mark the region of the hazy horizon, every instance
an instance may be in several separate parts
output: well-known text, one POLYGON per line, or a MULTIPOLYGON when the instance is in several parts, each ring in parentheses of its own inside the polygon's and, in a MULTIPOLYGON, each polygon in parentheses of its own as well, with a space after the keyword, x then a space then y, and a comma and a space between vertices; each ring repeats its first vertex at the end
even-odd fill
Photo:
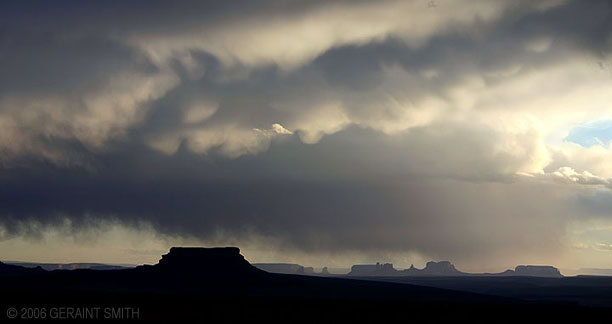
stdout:
MULTIPOLYGON (((147 251, 146 255, 151 255, 151 258, 146 258, 147 261, 142 262, 130 263, 112 262, 114 261, 102 262, 92 259, 87 261, 77 260, 70 260, 58 261, 52 258, 46 261, 34 260, 13 260, 5 259, 0 261, 11 264, 79 264, 85 264, 87 263, 131 267, 147 264, 152 265, 157 264, 163 255, 168 253, 169 249, 165 251, 147 251), (156 258, 152 256, 155 252, 159 252, 159 257, 156 258)), ((331 266, 324 264, 315 262, 314 264, 300 264, 294 261, 287 261, 287 259, 251 259, 247 256, 244 258, 252 264, 298 264, 305 267, 313 267, 315 272, 319 272, 326 267, 331 274, 346 274, 351 271, 351 267, 355 265, 364 264, 389 263, 386 259, 364 259, 367 261, 344 264, 335 264, 331 266)), ((612 268, 575 267, 565 268, 559 268, 553 264, 547 264, 531 263, 529 264, 518 264, 505 267, 484 267, 469 271, 459 267, 459 271, 470 273, 499 273, 509 269, 513 270, 516 266, 523 265, 550 266, 557 267, 563 275, 568 276, 581 275, 579 274, 591 275, 598 271, 600 275, 612 276, 612 268)), ((396 270, 401 270, 408 269, 413 266, 419 269, 425 268, 427 262, 434 261, 432 262, 448 261, 455 265, 452 260, 441 260, 417 260, 417 263, 410 263, 410 266, 393 264, 396 270)), ((241 254, 245 255, 245 252, 241 248, 241 254)), ((205 246, 205 248, 211 248, 215 246, 205 246)), ((199 246, 191 246, 187 245, 187 247, 201 247, 199 246)))

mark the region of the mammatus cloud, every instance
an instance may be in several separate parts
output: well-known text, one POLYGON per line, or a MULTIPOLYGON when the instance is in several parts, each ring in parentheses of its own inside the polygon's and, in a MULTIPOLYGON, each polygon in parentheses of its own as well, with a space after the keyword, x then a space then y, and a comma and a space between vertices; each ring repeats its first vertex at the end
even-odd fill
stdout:
POLYGON ((342 1, 320 2, 311 4, 273 5, 263 10, 236 12, 227 20, 215 19, 188 27, 166 32, 143 30, 137 30, 127 34, 127 42, 142 49, 158 64, 163 65, 175 59, 182 63, 191 71, 195 65, 190 54, 194 50, 210 53, 221 61, 223 65, 229 68, 236 66, 255 67, 265 65, 275 65, 284 70, 297 69, 333 47, 364 44, 381 41, 389 37, 399 37, 409 46, 420 46, 434 36, 456 26, 469 25, 477 21, 484 24, 496 19, 512 3, 501 1, 478 1, 449 1, 435 13, 424 1, 392 1, 372 2, 362 1, 350 3, 342 1))
MULTIPOLYGON (((154 23, 145 15, 142 23, 133 23, 128 13, 117 17, 121 31, 101 23, 104 9, 83 32, 66 39, 65 25, 45 21, 29 26, 28 37, 36 38, 43 28, 55 36, 41 54, 41 61, 51 49, 55 55, 68 54, 61 69, 47 71, 57 77, 62 73, 82 68, 95 70, 104 65, 119 66, 118 71, 79 76, 84 82, 70 88, 69 95, 64 91, 52 91, 51 95, 38 93, 37 87, 28 87, 25 94, 9 96, 1 109, 8 129, 14 129, 6 137, 19 138, 23 146, 41 146, 39 136, 75 140, 89 147, 98 147, 138 126, 154 101, 163 97, 166 92, 186 82, 206 78, 211 65, 220 71, 213 78, 213 82, 228 85, 249 79, 256 69, 275 67, 281 69, 279 78, 296 71, 327 51, 340 47, 383 43, 389 39, 396 39, 406 51, 420 51, 434 38, 459 31, 469 35, 475 32, 474 28, 494 29, 494 23, 502 18, 505 11, 551 10, 560 1, 548 1, 546 6, 504 1, 449 1, 433 11, 421 1, 385 1, 377 3, 361 2, 356 3, 330 2, 284 6, 265 2, 263 7, 249 6, 244 13, 211 4, 210 8, 217 16, 201 9, 202 17, 192 13, 179 20, 169 15, 154 23), (89 46, 91 42, 111 42, 117 53, 109 59, 102 55, 79 67, 71 61, 87 61, 91 56, 89 52, 79 53, 82 47, 89 46), (15 118, 15 107, 27 107, 28 117, 15 118), (47 131, 39 134, 41 118, 45 120, 47 131), (209 55, 215 60, 209 64, 202 60, 202 55, 209 55), (33 133, 28 135, 11 126, 29 129, 33 133)), ((339 98, 318 98, 323 92, 338 97, 336 89, 325 91, 314 85, 315 102, 306 98, 288 98, 290 104, 280 95, 280 102, 271 97, 262 119, 275 115, 275 110, 280 110, 286 115, 281 124, 290 123, 290 127, 300 131, 301 138, 308 143, 317 142, 323 135, 336 132, 352 124, 359 124, 385 131, 398 131, 425 124, 441 112, 440 99, 399 94, 406 89, 397 88, 401 81, 420 82, 410 75, 411 71, 391 72, 385 88, 362 94, 373 99, 355 107, 350 98, 354 93, 345 93, 339 98)), ((245 148, 223 150, 232 156, 261 151, 257 134, 246 135, 255 126, 229 118, 211 128, 201 124, 184 137, 196 138, 190 146, 199 154, 218 146, 245 148), (218 132, 226 133, 220 137, 209 134, 218 132)), ((152 135, 151 145, 168 153, 176 150, 179 135, 174 132, 152 135)), ((184 122, 209 119, 213 109, 185 108, 184 122)), ((41 79, 54 82, 53 75, 24 74, 23 86, 41 79)), ((11 24, 9 19, 9 37, 20 40, 20 26, 11 24)), ((249 115, 250 107, 223 107, 241 115, 249 115)), ((303 83, 318 82, 308 78, 297 81, 290 93, 303 88, 303 83)), ((28 51, 28 47, 16 41, 11 51, 28 51)), ((248 97, 259 94, 245 93, 241 86, 231 94, 248 97)), ((19 154, 21 150, 4 143, 7 151, 19 154)), ((134 8, 115 8, 119 4, 114 3, 108 8, 129 10, 134 8)), ((218 98, 203 98, 214 103, 218 98)), ((183 8, 198 4, 187 2, 183 8)), ((82 14, 91 14, 86 7, 82 14)))
POLYGON ((416 1, 242 1, 231 3, 212 1, 182 1, 175 3, 110 1, 100 4, 30 2, 36 10, 20 3, 0 5, 0 172, 2 234, 8 240, 29 236, 68 220, 75 232, 98 225, 94 220, 116 220, 127 227, 147 223, 147 231, 211 241, 283 246, 287 250, 311 253, 401 253, 449 259, 478 268, 477 255, 492 263, 561 260, 585 237, 571 237, 574 229, 590 226, 586 220, 606 221, 605 207, 612 199, 599 191, 611 186, 610 147, 605 145, 586 147, 565 140, 573 127, 611 118, 610 110, 612 78, 602 62, 610 61, 612 5, 606 1, 436 1, 436 7, 416 1))

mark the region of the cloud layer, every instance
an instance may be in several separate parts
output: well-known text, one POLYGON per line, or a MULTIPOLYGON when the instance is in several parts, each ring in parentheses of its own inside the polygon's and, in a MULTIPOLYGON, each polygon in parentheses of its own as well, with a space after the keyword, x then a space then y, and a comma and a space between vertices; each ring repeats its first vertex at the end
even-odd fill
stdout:
POLYGON ((612 5, 606 1, 437 1, 434 8, 425 1, 181 1, 174 3, 151 1, 88 3, 68 1, 52 4, 40 0, 0 4, 0 180, 2 234, 6 241, 69 221, 76 230, 97 226, 96 220, 116 220, 128 227, 145 222, 159 233, 207 240, 249 242, 249 237, 282 242, 288 251, 305 251, 314 254, 332 251, 415 253, 428 257, 451 259, 476 268, 483 257, 491 265, 533 260, 561 263, 578 241, 600 250, 610 242, 592 242, 572 235, 595 219, 605 221, 607 216, 588 206, 607 206, 612 169, 609 163, 611 149, 606 143, 585 147, 565 140, 575 126, 612 119, 610 111, 612 76, 606 64, 612 61, 612 5))

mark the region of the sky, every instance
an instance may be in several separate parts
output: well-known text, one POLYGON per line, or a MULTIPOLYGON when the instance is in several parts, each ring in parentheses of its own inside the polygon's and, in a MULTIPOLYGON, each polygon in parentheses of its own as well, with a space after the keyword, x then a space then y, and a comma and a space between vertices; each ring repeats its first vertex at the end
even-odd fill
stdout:
POLYGON ((449 260, 465 271, 497 271, 523 264, 549 264, 564 268, 612 268, 612 2, 604 0, 492 0, 160 1, 1 1, 0 5, 0 260, 56 262, 155 263, 170 246, 238 246, 251 262, 288 262, 314 266, 342 267, 357 263, 392 262, 399 268, 424 265, 428 260, 449 260))

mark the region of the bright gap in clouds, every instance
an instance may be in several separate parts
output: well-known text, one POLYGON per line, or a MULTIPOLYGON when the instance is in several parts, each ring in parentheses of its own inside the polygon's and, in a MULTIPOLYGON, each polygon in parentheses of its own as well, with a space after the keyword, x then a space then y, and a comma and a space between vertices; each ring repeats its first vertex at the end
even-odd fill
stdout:
POLYGON ((584 147, 589 147, 599 145, 604 146, 608 146, 608 145, 612 139, 612 120, 605 120, 590 123, 583 125, 577 126, 571 129, 568 136, 564 140, 578 144, 584 147))

